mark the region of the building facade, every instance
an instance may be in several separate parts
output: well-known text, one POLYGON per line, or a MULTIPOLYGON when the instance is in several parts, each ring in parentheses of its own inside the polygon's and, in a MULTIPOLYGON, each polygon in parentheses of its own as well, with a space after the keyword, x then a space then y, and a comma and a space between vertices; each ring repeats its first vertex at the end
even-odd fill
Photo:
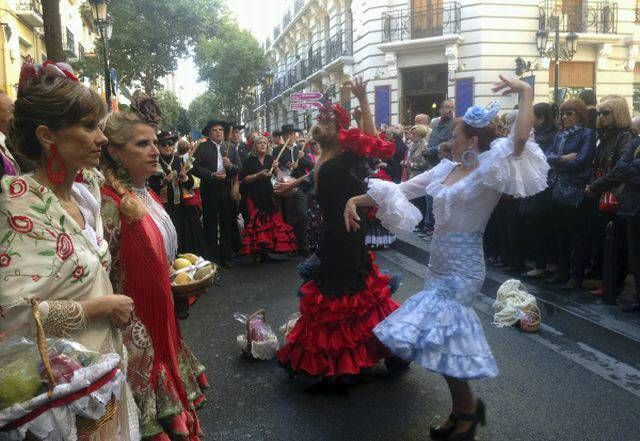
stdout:
MULTIPOLYGON (((264 43, 273 70, 256 88, 256 103, 248 123, 253 127, 272 129, 286 123, 309 128, 315 111, 294 111, 289 101, 290 93, 302 91, 319 91, 348 107, 355 104, 343 84, 355 75, 369 81, 369 99, 377 124, 410 123, 417 113, 437 114, 438 105, 445 97, 456 100, 456 112, 461 115, 472 104, 486 105, 495 98, 490 88, 500 74, 514 77, 518 58, 523 69, 518 73, 533 85, 536 102, 551 102, 554 94, 554 61, 548 49, 554 45, 556 27, 559 35, 559 95, 561 99, 586 88, 593 89, 598 98, 611 94, 623 95, 633 105, 634 90, 640 108, 640 69, 636 63, 640 46, 640 10, 637 0, 600 1, 582 0, 300 0, 294 2, 270 41, 264 43), (549 33, 544 53, 539 49, 541 29, 549 33), (572 53, 567 35, 578 36, 576 51, 572 53)), ((505 111, 516 105, 516 97, 499 97, 505 111)))
MULTIPOLYGON (((40 0, 0 0, 0 86, 10 97, 15 98, 21 65, 24 59, 30 56, 37 62, 43 62, 46 58, 46 50, 44 40, 42 5, 40 0)), ((89 10, 83 10, 84 0, 60 0, 60 10, 62 30, 62 41, 64 50, 70 62, 81 57, 93 55, 93 43, 96 36, 89 10)), ((101 92, 98 82, 95 86, 101 92)))

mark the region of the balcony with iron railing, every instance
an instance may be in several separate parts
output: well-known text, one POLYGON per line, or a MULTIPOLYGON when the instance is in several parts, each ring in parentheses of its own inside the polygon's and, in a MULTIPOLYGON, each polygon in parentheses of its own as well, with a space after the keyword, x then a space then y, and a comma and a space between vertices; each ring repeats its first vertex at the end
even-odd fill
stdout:
POLYGON ((66 29, 63 47, 65 54, 70 58, 76 58, 75 42, 75 38, 73 33, 67 27, 66 29))
POLYGON ((33 27, 40 27, 44 25, 43 18, 43 12, 42 5, 40 0, 18 0, 16 3, 16 14, 29 25, 33 27))
POLYGON ((460 3, 456 1, 438 2, 437 5, 418 8, 410 8, 396 9, 382 13, 382 43, 428 38, 448 35, 459 34, 461 29, 461 10, 460 3))
POLYGON ((294 15, 298 13, 304 6, 305 4, 305 0, 295 0, 294 3, 294 15))
POLYGON ((328 64, 344 56, 352 56, 352 50, 349 38, 343 38, 342 32, 330 38, 326 45, 326 51, 325 64, 328 64))
MULTIPOLYGON (((617 34, 618 30, 618 3, 614 2, 608 2, 582 1, 581 5, 577 6, 571 2, 560 3, 555 0, 546 0, 539 5, 539 29, 546 29, 555 30, 553 17, 557 17, 559 30, 561 32, 589 33, 598 34, 617 34)), ((638 15, 636 11, 636 20, 638 19, 638 15)))

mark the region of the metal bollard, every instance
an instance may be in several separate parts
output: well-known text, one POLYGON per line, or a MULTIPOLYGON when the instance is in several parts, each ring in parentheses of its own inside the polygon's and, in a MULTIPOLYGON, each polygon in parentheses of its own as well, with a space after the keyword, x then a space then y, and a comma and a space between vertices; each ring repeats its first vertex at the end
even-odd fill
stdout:
POLYGON ((616 277, 616 273, 617 257, 615 243, 615 223, 610 220, 605 229, 605 235, 603 255, 603 266, 602 270, 603 276, 603 303, 611 305, 615 305, 618 292, 616 277))

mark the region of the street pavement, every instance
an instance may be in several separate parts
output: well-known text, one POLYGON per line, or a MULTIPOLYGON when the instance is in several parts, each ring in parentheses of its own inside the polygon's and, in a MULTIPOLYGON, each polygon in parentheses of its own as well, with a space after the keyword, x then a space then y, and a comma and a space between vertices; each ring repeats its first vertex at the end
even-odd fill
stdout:
MULTIPOLYGON (((309 389, 289 376, 275 361, 254 361, 242 357, 235 338, 244 327, 232 317, 234 312, 250 313, 262 308, 266 310, 268 320, 276 330, 298 306, 296 289, 300 282, 295 269, 298 259, 260 264, 237 264, 223 273, 219 286, 215 286, 192 307, 189 318, 181 322, 183 335, 206 368, 210 384, 207 403, 199 413, 206 440, 349 441, 400 441, 429 440, 428 427, 449 413, 451 403, 443 378, 414 365, 399 377, 387 378, 383 365, 362 383, 345 389, 309 389)), ((492 325, 492 298, 498 285, 489 279, 475 305, 500 369, 498 378, 472 382, 473 387, 486 403, 488 426, 480 429, 476 439, 482 441, 552 441, 640 441, 640 352, 633 335, 602 327, 595 316, 586 323, 569 314, 566 307, 545 306, 543 313, 544 328, 538 334, 526 334, 514 328, 497 328, 492 325), (545 313, 554 318, 547 325, 545 313)), ((393 250, 379 252, 377 262, 382 268, 403 273, 403 283, 394 297, 400 303, 421 289, 424 263, 393 250)))

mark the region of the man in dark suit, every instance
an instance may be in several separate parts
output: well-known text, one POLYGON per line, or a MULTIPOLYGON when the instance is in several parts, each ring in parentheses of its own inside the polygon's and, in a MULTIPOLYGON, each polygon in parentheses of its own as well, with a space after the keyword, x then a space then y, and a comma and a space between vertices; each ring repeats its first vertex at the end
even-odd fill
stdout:
POLYGON ((212 254, 209 260, 217 260, 222 266, 231 267, 231 261, 233 250, 239 243, 239 233, 236 219, 237 211, 230 195, 233 176, 237 175, 240 163, 237 151, 225 143, 224 135, 229 125, 226 121, 216 120, 210 120, 203 131, 203 135, 208 136, 208 140, 201 143, 197 146, 194 155, 193 174, 201 179, 201 193, 203 208, 203 215, 204 231, 209 243, 212 254))
MULTIPOLYGON (((293 178, 296 179, 306 174, 306 170, 311 170, 313 167, 313 163, 305 154, 303 148, 295 143, 297 129, 288 124, 282 126, 280 132, 285 143, 275 147, 272 156, 276 159, 286 144, 288 148, 282 154, 278 162, 281 173, 288 174, 293 178)), ((303 255, 307 255, 307 248, 306 237, 308 200, 306 193, 299 187, 282 199, 283 214, 286 222, 292 226, 296 235, 299 253, 303 255)))
POLYGON ((246 143, 242 139, 242 130, 246 127, 243 125, 235 125, 234 123, 232 133, 231 144, 232 148, 237 152, 240 162, 240 166, 248 157, 250 152, 248 147, 246 143))

